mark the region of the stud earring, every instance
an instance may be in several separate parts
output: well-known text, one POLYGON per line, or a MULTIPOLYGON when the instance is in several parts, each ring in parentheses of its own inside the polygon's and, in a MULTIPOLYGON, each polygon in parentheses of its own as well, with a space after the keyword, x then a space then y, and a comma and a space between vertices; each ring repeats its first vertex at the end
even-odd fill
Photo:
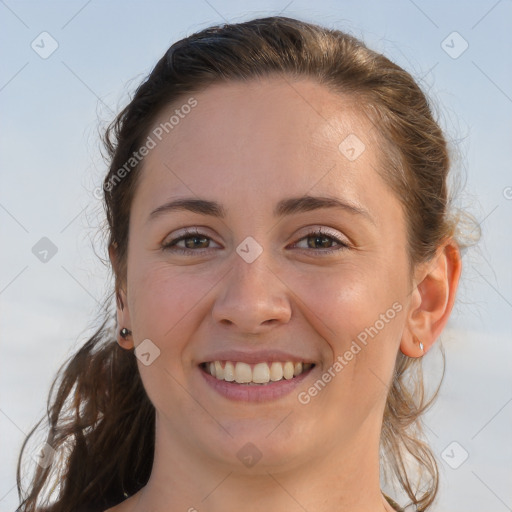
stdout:
POLYGON ((120 330, 120 336, 124 339, 126 339, 130 334, 131 336, 131 331, 124 327, 120 330))
POLYGON ((420 342, 419 345, 419 347, 422 352, 424 351, 424 347, 422 342, 420 342))

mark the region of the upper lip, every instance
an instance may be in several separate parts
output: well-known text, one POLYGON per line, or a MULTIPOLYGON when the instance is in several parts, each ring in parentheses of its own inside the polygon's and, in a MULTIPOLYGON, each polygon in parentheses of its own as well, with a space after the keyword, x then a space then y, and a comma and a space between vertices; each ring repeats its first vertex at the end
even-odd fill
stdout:
POLYGON ((247 352, 236 350, 226 350, 217 352, 204 356, 200 364, 208 362, 219 361, 243 362, 249 364, 254 364, 262 362, 286 362, 290 361, 296 363, 301 362, 315 364, 314 360, 310 358, 292 354, 286 352, 273 350, 262 350, 247 352))

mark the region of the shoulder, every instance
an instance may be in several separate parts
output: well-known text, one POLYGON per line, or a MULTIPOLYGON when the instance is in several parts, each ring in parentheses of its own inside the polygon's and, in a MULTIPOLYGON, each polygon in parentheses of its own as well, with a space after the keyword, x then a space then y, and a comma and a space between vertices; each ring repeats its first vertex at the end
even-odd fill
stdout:
MULTIPOLYGON (((87 505, 83 505, 78 507, 73 510, 73 512, 107 512, 102 508, 92 507, 87 505)), ((38 508, 37 507, 36 512, 57 512, 58 508, 54 506, 53 506, 49 508, 38 508)), ((22 510, 17 508, 16 512, 22 512, 22 510)))
POLYGON ((87 505, 83 505, 75 509, 74 512, 104 512, 104 510, 99 508, 93 507, 87 505))
MULTIPOLYGON (((107 512, 104 508, 100 508, 87 505, 83 505, 74 509, 73 512, 107 512)), ((57 509, 55 507, 51 507, 49 508, 43 508, 45 509, 39 508, 35 511, 37 512, 56 512, 57 509)), ((22 512, 21 509, 17 509, 16 512, 22 512)))

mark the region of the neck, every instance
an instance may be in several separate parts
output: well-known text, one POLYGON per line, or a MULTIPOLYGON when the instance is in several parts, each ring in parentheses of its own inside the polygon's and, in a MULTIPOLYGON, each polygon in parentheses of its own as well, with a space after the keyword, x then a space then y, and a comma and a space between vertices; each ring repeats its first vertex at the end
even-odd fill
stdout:
POLYGON ((308 509, 317 512, 360 512, 393 511, 380 491, 379 466, 379 430, 371 427, 359 429, 358 438, 342 446, 326 441, 328 449, 314 457, 309 456, 304 464, 295 463, 289 467, 263 466, 261 462, 246 471, 207 459, 185 443, 177 443, 175 435, 166 429, 165 419, 157 415, 155 445, 155 457, 150 480, 144 488, 131 498, 130 512, 154 511, 223 512, 227 510, 242 510, 252 512, 286 510, 290 512, 303 512, 308 509))

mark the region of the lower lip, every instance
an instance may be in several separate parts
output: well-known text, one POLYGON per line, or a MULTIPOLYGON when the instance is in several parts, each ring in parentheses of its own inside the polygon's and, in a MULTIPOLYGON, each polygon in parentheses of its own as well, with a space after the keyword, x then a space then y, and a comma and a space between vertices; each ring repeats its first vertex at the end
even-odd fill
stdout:
POLYGON ((316 366, 314 366, 298 376, 288 380, 284 379, 276 382, 272 382, 262 385, 257 385, 240 384, 217 379, 205 371, 201 367, 199 370, 208 385, 221 395, 227 398, 235 401, 250 402, 264 402, 276 400, 290 393, 298 387, 308 376, 316 366))

